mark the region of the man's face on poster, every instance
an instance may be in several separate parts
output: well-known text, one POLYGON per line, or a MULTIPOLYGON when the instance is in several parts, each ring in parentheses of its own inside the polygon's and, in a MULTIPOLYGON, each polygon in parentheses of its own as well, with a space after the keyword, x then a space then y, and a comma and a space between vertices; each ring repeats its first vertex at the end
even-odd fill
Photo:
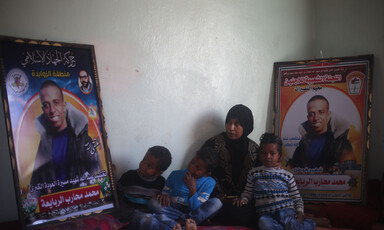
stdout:
POLYGON ((83 87, 86 88, 87 88, 90 82, 89 77, 89 76, 86 71, 82 70, 84 71, 80 71, 79 75, 80 79, 80 81, 83 87))
POLYGON ((328 103, 324 100, 320 99, 318 99, 308 103, 307 108, 308 115, 307 116, 308 120, 312 126, 316 134, 321 134, 326 132, 327 130, 327 125, 330 118, 330 115, 328 103))
POLYGON ((57 132, 59 132, 63 130, 67 127, 66 118, 65 120, 66 112, 66 105, 60 89, 54 86, 48 86, 46 87, 41 89, 40 94, 40 98, 42 105, 42 109, 45 116, 49 122, 50 126, 57 132))

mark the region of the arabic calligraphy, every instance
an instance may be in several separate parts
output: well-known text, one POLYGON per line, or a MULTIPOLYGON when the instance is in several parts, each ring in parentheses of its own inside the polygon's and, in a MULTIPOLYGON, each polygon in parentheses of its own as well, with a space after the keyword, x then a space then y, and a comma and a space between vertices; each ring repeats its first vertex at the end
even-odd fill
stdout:
POLYGON ((295 173, 301 174, 305 173, 303 174, 314 173, 323 173, 324 171, 323 167, 319 166, 321 167, 308 168, 308 167, 303 168, 299 167, 292 168, 292 172, 295 173))
POLYGON ((289 70, 283 72, 282 74, 284 77, 291 76, 309 75, 320 74, 325 74, 325 73, 329 74, 334 73, 332 74, 338 73, 340 74, 345 72, 347 68, 343 67, 336 67, 326 68, 320 67, 322 68, 305 69, 301 69, 289 70))
POLYGON ((64 192, 56 193, 40 197, 39 198, 39 206, 41 211, 43 212, 60 208, 62 208, 78 204, 99 200, 100 198, 100 185, 92 185, 94 186, 89 186, 82 188, 77 189, 64 192))
POLYGON ((70 73, 67 71, 59 71, 55 70, 51 71, 52 70, 41 71, 43 70, 38 71, 32 70, 31 73, 32 77, 37 78, 47 78, 52 76, 55 77, 70 77, 70 73))
POLYGON ((101 150, 100 139, 99 137, 95 137, 92 142, 89 142, 85 143, 86 150, 89 151, 90 155, 95 155, 93 154, 97 153, 97 148, 99 145, 99 150, 101 150))
POLYGON ((352 179, 349 175, 295 175, 295 178, 298 189, 313 190, 318 190, 341 191, 345 191, 350 189, 351 187, 348 182, 352 179))
POLYGON ((297 147, 299 144, 299 142, 301 138, 302 137, 298 136, 290 137, 284 136, 283 139, 284 147, 297 147))
POLYGON ((309 75, 296 77, 289 78, 285 78, 283 85, 284 86, 288 86, 307 85, 311 85, 323 83, 330 83, 341 82, 342 80, 342 75, 340 74, 331 75, 329 74, 325 74, 323 75, 319 75, 313 76, 309 75))
POLYGON ((28 65, 38 64, 47 65, 45 66, 51 65, 51 64, 55 66, 62 65, 66 67, 74 67, 76 66, 76 62, 75 57, 70 51, 63 52, 59 50, 53 49, 47 49, 43 50, 35 49, 37 50, 27 51, 28 52, 22 54, 21 60, 21 64, 24 68, 28 65))
POLYGON ((79 178, 78 176, 69 180, 62 181, 60 180, 56 180, 50 183, 45 182, 43 183, 38 183, 35 185, 30 185, 30 189, 31 193, 38 191, 40 191, 43 189, 51 189, 56 187, 60 187, 62 188, 69 184, 75 185, 80 183, 78 182, 85 182, 94 179, 105 177, 107 176, 107 172, 104 170, 94 175, 92 175, 86 172, 83 176, 79 178))
POLYGON ((301 87, 297 86, 293 89, 297 92, 298 91, 301 93, 305 91, 311 91, 309 90, 317 91, 322 89, 322 86, 320 85, 316 86, 309 86, 301 87))

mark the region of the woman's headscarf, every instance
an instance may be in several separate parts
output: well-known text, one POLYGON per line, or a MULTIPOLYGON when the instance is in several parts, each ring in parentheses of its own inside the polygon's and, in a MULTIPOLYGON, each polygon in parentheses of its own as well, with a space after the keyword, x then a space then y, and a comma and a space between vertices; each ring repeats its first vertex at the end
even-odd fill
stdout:
POLYGON ((253 116, 251 110, 247 107, 241 104, 239 104, 234 106, 229 110, 225 120, 226 125, 230 119, 235 119, 239 122, 243 129, 243 135, 239 139, 235 140, 230 139, 226 137, 226 147, 228 150, 230 158, 231 171, 230 176, 232 177, 233 185, 234 186, 239 188, 244 186, 244 182, 246 178, 247 172, 243 171, 244 167, 244 162, 245 158, 248 153, 249 140, 247 137, 253 130, 253 116))
POLYGON ((225 124, 227 124, 230 119, 236 119, 240 124, 243 128, 243 134, 241 138, 246 137, 252 132, 254 127, 252 111, 247 107, 241 104, 238 104, 234 106, 229 110, 225 120, 225 124))

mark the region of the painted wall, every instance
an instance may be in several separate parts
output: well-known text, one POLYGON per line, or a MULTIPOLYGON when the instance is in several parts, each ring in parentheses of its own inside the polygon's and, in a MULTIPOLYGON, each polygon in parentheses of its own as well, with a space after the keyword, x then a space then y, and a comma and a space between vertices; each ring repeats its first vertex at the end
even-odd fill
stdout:
MULTIPOLYGON (((224 118, 229 108, 238 103, 243 103, 252 109, 255 120, 255 129, 250 137, 256 141, 265 130, 271 131, 272 123, 270 112, 273 104, 272 79, 273 62, 317 58, 321 46, 325 54, 351 55, 350 47, 338 48, 343 39, 336 44, 327 43, 328 38, 322 37, 329 29, 325 24, 330 22, 325 15, 333 2, 299 0, 283 1, 257 0, 240 1, 220 0, 203 1, 169 0, 94 1, 88 0, 78 1, 74 0, 62 1, 38 0, 33 1, 3 0, 0 4, 0 35, 76 43, 93 44, 95 48, 108 135, 112 158, 117 167, 117 178, 126 170, 136 168, 148 148, 154 145, 163 145, 169 148, 173 156, 172 166, 164 173, 165 177, 173 170, 186 166, 193 154, 207 138, 224 130, 224 118)), ((2 178, 8 190, 0 190, 0 205, 9 207, 9 212, 1 211, 0 222, 17 218, 14 192, 12 183, 4 120, 0 114, 0 157, 2 178)), ((365 34, 358 34, 356 40, 366 39, 366 44, 383 48, 383 20, 375 20, 369 9, 378 14, 383 5, 380 1, 370 1, 373 5, 360 14, 367 24, 373 28, 365 34), (381 29, 381 38, 371 39, 376 32, 381 29)), ((360 9, 364 2, 354 1, 338 1, 339 14, 349 15, 341 6, 345 5, 354 10, 360 9)), ((355 42, 352 47, 356 48, 353 54, 375 53, 355 42)), ((356 22, 360 22, 360 18, 351 18, 346 22, 351 30, 356 22)), ((336 24, 334 29, 343 30, 345 24, 336 24)), ((383 82, 377 81, 375 87, 383 87, 383 82)), ((382 176, 378 169, 372 177, 382 176)), ((380 141, 373 142, 380 148, 380 141)), ((376 58, 383 56, 382 50, 376 58)), ((377 125, 383 127, 378 118, 377 125)), ((383 73, 382 69, 377 74, 383 73)))

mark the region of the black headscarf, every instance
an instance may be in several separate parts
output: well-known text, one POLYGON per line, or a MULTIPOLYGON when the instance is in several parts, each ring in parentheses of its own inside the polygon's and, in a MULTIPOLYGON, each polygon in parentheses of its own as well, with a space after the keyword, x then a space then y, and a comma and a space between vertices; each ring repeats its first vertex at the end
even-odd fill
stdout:
POLYGON ((247 107, 241 104, 239 104, 234 106, 229 110, 225 121, 225 125, 231 119, 236 119, 240 124, 243 128, 243 134, 240 138, 236 140, 232 140, 226 137, 226 146, 229 152, 230 156, 230 160, 232 167, 232 180, 236 186, 240 181, 240 176, 242 172, 244 165, 244 159, 248 152, 248 148, 249 140, 247 137, 253 130, 253 116, 251 110, 247 107))
POLYGON ((234 106, 229 110, 225 120, 226 125, 228 121, 233 118, 237 120, 243 128, 243 134, 241 138, 246 137, 252 132, 254 127, 252 111, 247 107, 241 104, 238 104, 234 106))

